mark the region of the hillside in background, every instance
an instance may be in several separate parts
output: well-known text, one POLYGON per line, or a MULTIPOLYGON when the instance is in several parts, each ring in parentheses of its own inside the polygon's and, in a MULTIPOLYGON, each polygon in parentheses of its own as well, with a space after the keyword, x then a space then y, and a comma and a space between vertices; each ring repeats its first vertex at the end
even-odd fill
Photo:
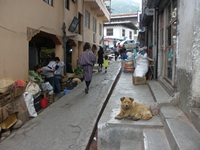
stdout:
POLYGON ((111 3, 109 2, 105 4, 109 6, 111 5, 111 14, 126 14, 135 13, 133 14, 137 13, 138 9, 139 11, 139 6, 140 4, 136 2, 135 2, 132 0, 111 0, 111 3))

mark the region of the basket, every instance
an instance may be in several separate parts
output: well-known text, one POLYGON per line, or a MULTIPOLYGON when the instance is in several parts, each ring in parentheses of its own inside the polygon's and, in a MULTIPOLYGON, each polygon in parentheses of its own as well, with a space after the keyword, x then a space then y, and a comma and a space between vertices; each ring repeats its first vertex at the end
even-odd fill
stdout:
POLYGON ((15 81, 13 79, 7 78, 3 78, 5 79, 0 79, 0 93, 4 93, 10 90, 12 89, 10 88, 12 88, 15 81))

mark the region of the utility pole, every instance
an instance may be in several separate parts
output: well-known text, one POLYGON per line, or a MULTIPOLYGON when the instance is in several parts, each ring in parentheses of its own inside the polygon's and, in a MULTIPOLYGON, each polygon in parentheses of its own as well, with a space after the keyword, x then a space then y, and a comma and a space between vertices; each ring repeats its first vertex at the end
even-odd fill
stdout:
POLYGON ((64 61, 65 65, 64 70, 64 76, 66 74, 67 66, 66 53, 66 30, 65 32, 66 26, 64 21, 63 24, 62 28, 63 32, 63 47, 64 61))

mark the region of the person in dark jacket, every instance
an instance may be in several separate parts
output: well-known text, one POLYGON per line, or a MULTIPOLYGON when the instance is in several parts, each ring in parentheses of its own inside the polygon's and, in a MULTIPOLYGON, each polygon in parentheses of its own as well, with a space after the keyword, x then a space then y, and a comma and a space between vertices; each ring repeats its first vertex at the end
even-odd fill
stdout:
POLYGON ((102 71, 103 57, 104 52, 102 47, 100 46, 99 45, 98 57, 98 61, 97 61, 99 65, 100 69, 99 67, 98 72, 101 72, 102 71))

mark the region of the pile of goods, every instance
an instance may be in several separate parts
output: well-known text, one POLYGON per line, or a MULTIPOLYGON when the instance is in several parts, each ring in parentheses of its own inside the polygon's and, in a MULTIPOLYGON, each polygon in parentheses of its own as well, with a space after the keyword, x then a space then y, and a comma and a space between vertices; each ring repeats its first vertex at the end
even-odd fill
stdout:
POLYGON ((130 72, 134 72, 133 61, 126 60, 124 66, 124 72, 126 73, 130 72))

